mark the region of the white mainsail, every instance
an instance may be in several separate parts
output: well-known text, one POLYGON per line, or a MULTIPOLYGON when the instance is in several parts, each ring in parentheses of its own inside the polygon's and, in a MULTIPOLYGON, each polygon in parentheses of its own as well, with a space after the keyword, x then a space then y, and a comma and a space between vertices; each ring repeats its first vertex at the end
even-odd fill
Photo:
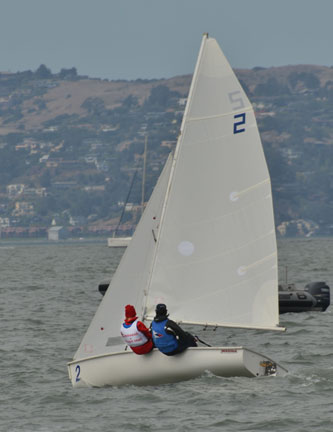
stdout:
POLYGON ((278 290, 277 253, 270 180, 253 110, 248 99, 215 39, 204 37, 191 87, 187 108, 184 116, 168 193, 147 300, 147 315, 152 317, 157 300, 166 303, 174 320, 181 322, 208 324, 224 326, 278 329, 278 290))
POLYGON ((284 375, 286 370, 267 357, 242 347, 194 347, 172 359, 155 350, 141 357, 127 350, 119 334, 126 304, 133 304, 142 320, 152 320, 156 303, 166 303, 173 320, 189 324, 283 330, 278 324, 278 289, 277 252, 270 180, 253 110, 245 93, 215 40, 204 35, 175 152, 167 162, 131 241, 72 362, 68 364, 69 376, 74 386, 92 386, 135 384, 155 384, 178 381, 199 376, 207 370, 221 376, 253 376, 284 375))

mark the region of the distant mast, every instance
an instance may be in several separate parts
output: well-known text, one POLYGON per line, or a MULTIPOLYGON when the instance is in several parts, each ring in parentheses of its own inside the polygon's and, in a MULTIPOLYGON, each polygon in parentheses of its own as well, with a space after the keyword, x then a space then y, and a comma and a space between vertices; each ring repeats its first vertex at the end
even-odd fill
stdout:
POLYGON ((143 213, 145 204, 145 190, 146 172, 146 166, 147 148, 147 143, 148 137, 146 134, 145 139, 144 148, 143 161, 143 165, 142 184, 142 189, 141 208, 141 216, 143 213))

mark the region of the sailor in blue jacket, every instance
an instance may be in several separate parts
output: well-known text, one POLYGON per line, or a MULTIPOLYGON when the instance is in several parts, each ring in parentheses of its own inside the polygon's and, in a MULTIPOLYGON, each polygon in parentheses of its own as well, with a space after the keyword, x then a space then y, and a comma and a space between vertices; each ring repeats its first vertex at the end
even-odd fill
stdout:
POLYGON ((191 334, 184 331, 173 321, 169 319, 167 309, 165 304, 158 304, 155 309, 156 315, 151 325, 153 340, 156 348, 164 354, 170 356, 180 353, 187 349, 189 347, 197 346, 195 338, 191 334))

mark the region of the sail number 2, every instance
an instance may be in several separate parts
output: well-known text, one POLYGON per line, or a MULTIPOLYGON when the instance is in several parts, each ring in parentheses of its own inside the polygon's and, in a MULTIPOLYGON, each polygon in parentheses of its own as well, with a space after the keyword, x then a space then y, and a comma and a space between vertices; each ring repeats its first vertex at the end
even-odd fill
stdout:
MULTIPOLYGON (((229 101, 231 105, 233 110, 239 110, 245 107, 245 105, 242 97, 242 93, 239 91, 236 91, 228 93, 229 101)), ((240 133, 245 131, 245 127, 242 127, 245 125, 246 121, 246 114, 244 113, 240 113, 242 114, 238 114, 234 115, 233 133, 235 134, 240 133)))
POLYGON ((233 133, 235 134, 240 133, 245 131, 245 127, 241 127, 244 125, 245 125, 246 119, 246 113, 244 113, 240 114, 234 115, 234 120, 235 120, 233 129, 233 133))

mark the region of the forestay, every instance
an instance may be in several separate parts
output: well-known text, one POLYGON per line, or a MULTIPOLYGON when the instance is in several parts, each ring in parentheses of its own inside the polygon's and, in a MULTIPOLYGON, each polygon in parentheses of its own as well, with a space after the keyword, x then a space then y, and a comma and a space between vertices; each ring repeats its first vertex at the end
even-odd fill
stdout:
POLYGON ((247 97, 216 41, 204 36, 184 116, 163 213, 146 305, 146 315, 153 318, 156 303, 165 302, 175 321, 223 326, 278 329, 278 295, 277 254, 270 180, 253 110, 247 97))

